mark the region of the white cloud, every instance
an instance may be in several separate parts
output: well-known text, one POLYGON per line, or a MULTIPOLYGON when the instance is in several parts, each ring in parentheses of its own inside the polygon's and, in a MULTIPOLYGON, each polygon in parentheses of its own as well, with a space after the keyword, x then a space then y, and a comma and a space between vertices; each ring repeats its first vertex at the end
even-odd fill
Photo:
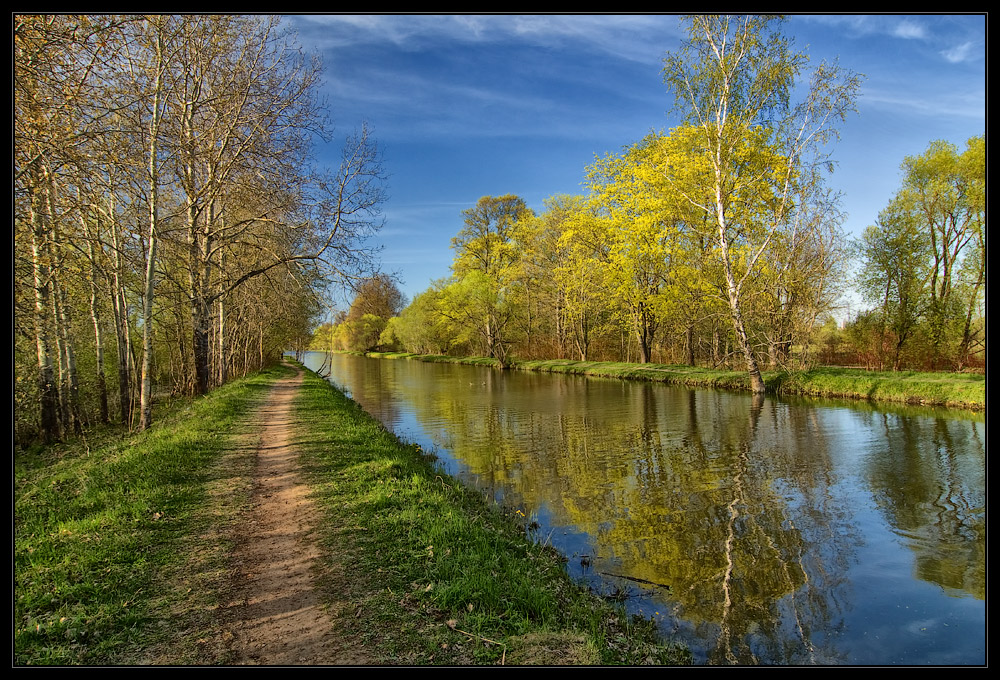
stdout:
POLYGON ((969 41, 941 52, 942 56, 950 63, 958 63, 978 58, 980 54, 975 43, 969 41))
POLYGON ((885 35, 906 40, 926 40, 930 38, 927 23, 922 17, 901 17, 878 15, 809 15, 796 18, 805 22, 823 24, 829 26, 845 28, 845 33, 855 38, 869 37, 875 35, 885 35))
POLYGON ((894 26, 891 30, 891 34, 896 37, 906 39, 926 39, 928 36, 923 26, 911 20, 904 19, 894 26))
POLYGON ((956 92, 947 97, 931 99, 926 97, 904 96, 887 93, 881 93, 867 90, 862 101, 863 106, 871 105, 909 115, 914 114, 937 117, 958 117, 974 119, 982 117, 985 107, 985 102, 980 94, 975 92, 960 93, 956 92))

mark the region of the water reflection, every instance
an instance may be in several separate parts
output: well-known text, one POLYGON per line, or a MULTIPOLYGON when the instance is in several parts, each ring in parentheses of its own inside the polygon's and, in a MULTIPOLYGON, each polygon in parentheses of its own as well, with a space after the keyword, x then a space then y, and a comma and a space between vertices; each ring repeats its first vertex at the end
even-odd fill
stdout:
POLYGON ((876 501, 887 522, 901 535, 916 557, 916 571, 920 578, 938 584, 943 588, 985 599, 985 448, 979 427, 942 419, 922 420, 879 413, 869 421, 884 434, 874 445, 864 468, 871 488, 882 490, 876 501))
POLYGON ((438 450, 449 470, 540 520, 539 540, 549 540, 571 557, 570 567, 600 590, 647 586, 631 606, 659 619, 665 631, 688 640, 702 662, 721 663, 983 663, 985 658, 985 451, 982 420, 916 416, 899 409, 850 408, 641 383, 492 370, 484 368, 334 356, 332 379, 400 436, 438 450))

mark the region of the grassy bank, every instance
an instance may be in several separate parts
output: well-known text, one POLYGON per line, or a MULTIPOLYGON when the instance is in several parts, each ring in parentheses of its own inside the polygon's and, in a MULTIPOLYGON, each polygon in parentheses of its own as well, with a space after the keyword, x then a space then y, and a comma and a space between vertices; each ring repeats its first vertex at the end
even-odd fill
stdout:
MULTIPOLYGON (((870 400, 874 402, 888 402, 935 405, 974 410, 985 408, 985 375, 963 373, 877 372, 854 369, 830 367, 791 372, 771 371, 762 375, 770 393, 870 400)), ((745 372, 719 370, 681 365, 641 364, 618 362, 588 362, 569 360, 515 360, 513 369, 611 378, 643 380, 695 387, 704 387, 749 391, 749 381, 745 372)), ((384 358, 402 358, 433 362, 444 362, 499 366, 498 360, 479 357, 466 358, 402 353, 373 353, 368 356, 384 358)))
POLYGON ((247 430, 247 415, 265 395, 282 368, 222 387, 205 398, 175 404, 155 414, 155 425, 149 431, 130 436, 109 428, 89 433, 88 438, 14 455, 14 664, 69 664, 190 663, 196 659, 183 650, 209 635, 214 622, 206 614, 218 601, 218 591, 225 586, 228 552, 223 529, 245 503, 253 460, 237 435, 247 430))
MULTIPOLYGON (((152 430, 128 437, 111 430, 90 433, 86 439, 14 455, 14 665, 216 664, 232 662, 227 623, 219 607, 228 602, 233 540, 250 504, 258 424, 251 417, 274 381, 291 370, 279 367, 158 413, 152 430)), ((326 382, 307 372, 296 408, 302 464, 324 516, 317 534, 324 552, 322 584, 343 638, 360 645, 372 663, 412 664, 535 663, 561 664, 685 662, 687 653, 658 642, 651 622, 632 618, 570 581, 557 554, 527 537, 521 516, 508 514, 434 469, 419 449, 400 442, 326 382)))
POLYGON ((339 562, 336 589, 349 595, 355 608, 343 621, 351 633, 378 657, 376 662, 418 664, 522 663, 575 664, 614 663, 675 663, 687 661, 686 652, 658 643, 651 622, 626 617, 619 609, 571 582, 557 553, 526 536, 525 519, 486 502, 480 493, 463 488, 457 481, 437 473, 419 447, 403 444, 351 401, 310 372, 306 378, 296 409, 303 426, 302 459, 324 513, 323 540, 331 563, 339 562))

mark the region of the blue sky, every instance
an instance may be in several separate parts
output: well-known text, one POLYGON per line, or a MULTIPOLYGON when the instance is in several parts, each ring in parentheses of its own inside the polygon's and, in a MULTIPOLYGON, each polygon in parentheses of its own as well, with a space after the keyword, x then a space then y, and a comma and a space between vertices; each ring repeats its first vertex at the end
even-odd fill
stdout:
MULTIPOLYGON (((399 274, 402 290, 411 298, 427 288, 432 280, 450 275, 450 240, 462 227, 461 212, 486 195, 518 194, 538 213, 550 195, 583 193, 584 170, 598 156, 619 152, 652 130, 666 130, 679 123, 661 75, 663 56, 679 46, 683 33, 677 16, 609 15, 299 15, 286 17, 305 48, 320 53, 326 66, 324 91, 341 137, 367 121, 384 153, 389 179, 381 240, 383 269, 399 274)), ((847 121, 833 155, 839 164, 829 184, 843 194, 847 233, 858 236, 899 187, 903 157, 922 153, 932 140, 945 139, 963 148, 967 138, 986 132, 986 15, 792 15, 783 30, 815 62, 838 59, 841 66, 866 75, 858 103, 860 114, 847 121)), ((331 163, 337 159, 337 150, 330 148, 331 163)))

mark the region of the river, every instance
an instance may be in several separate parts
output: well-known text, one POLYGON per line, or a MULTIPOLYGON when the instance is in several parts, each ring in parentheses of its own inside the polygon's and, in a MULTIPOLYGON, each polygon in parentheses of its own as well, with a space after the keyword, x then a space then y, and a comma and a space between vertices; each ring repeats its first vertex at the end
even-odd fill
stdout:
MULTIPOLYGON (((550 542, 567 556, 569 571, 600 593, 624 598, 629 610, 657 620, 664 635, 688 644, 700 664, 985 665, 986 526, 985 417, 981 414, 824 400, 764 397, 646 383, 333 354, 329 379, 401 438, 436 454, 443 469, 533 520, 535 540, 550 542)), ((317 370, 327 355, 308 353, 305 364, 317 370)))

